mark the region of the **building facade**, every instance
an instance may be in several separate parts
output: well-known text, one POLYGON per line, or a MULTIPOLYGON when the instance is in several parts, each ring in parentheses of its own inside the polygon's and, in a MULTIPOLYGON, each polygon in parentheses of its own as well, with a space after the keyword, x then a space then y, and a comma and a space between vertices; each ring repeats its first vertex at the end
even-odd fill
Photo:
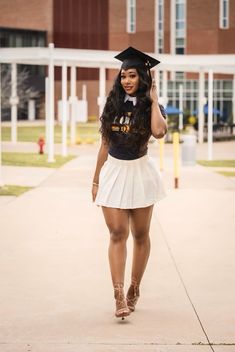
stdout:
MULTIPOLYGON (((45 46, 54 41, 55 47, 89 49, 122 50, 130 45, 147 52, 184 55, 191 54, 235 54, 235 1, 231 0, 93 0, 43 0, 39 1, 13 0, 0 0, 0 47, 23 46, 45 46)), ((179 107, 179 86, 183 84, 183 92, 184 108, 190 114, 197 110, 198 92, 198 74, 175 72, 168 76, 168 104, 179 107)), ((232 121, 232 97, 233 77, 228 75, 216 75, 214 83, 214 97, 215 107, 221 112, 221 116, 214 117, 225 121, 232 121)), ((87 95, 89 103, 89 117, 98 118, 97 98, 98 94, 98 71, 94 69, 85 69, 79 68, 77 72, 77 95, 80 99, 83 84, 87 84, 87 95)), ((59 68, 56 72, 56 100, 60 99, 61 85, 61 73, 59 68)), ((46 76, 46 68, 31 68, 32 76, 40 78, 46 76)), ((107 74, 107 91, 110 87, 114 76, 118 72, 109 70, 107 74)), ((159 72, 160 77, 159 94, 161 96, 162 84, 162 73, 159 72)), ((206 97, 207 95, 207 80, 206 83, 206 97)))

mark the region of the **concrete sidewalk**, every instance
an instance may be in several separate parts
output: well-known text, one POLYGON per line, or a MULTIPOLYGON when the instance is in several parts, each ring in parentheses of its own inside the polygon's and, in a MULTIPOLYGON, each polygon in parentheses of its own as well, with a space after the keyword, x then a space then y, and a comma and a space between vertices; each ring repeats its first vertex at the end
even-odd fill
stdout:
MULTIPOLYGON (((235 184, 233 180, 200 166, 181 168, 180 189, 172 189, 173 181, 170 150, 166 152, 166 168, 163 174, 168 190, 168 197, 155 206, 151 230, 152 252, 141 289, 141 296, 136 312, 123 322, 113 316, 114 302, 107 256, 108 234, 100 209, 91 203, 90 186, 96 158, 96 145, 79 149, 79 157, 45 178, 38 187, 2 206, 0 216, 0 275, 1 279, 0 302, 0 352, 92 352, 120 351, 151 352, 190 352, 198 351, 235 352, 235 297, 234 293, 235 251, 235 196, 235 184)), ((126 286, 129 284, 132 242, 130 237, 128 244, 128 254, 126 286)), ((157 156, 157 146, 152 145, 149 152, 153 157, 157 156)))

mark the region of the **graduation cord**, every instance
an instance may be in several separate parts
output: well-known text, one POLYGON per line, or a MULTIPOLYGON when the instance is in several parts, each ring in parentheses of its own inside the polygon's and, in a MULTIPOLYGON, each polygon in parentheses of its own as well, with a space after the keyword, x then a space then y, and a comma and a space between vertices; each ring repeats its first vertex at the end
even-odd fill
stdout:
POLYGON ((175 268, 178 274, 180 280, 182 284, 186 294, 188 298, 196 316, 198 321, 205 336, 209 346, 213 352, 215 352, 207 334, 204 328, 200 318, 194 305, 190 297, 187 289, 183 280, 183 278, 177 266, 176 262, 174 258, 170 247, 168 243, 162 227, 160 223, 161 222, 158 222, 161 229, 162 235, 162 236, 167 247, 171 258, 173 262, 175 268))

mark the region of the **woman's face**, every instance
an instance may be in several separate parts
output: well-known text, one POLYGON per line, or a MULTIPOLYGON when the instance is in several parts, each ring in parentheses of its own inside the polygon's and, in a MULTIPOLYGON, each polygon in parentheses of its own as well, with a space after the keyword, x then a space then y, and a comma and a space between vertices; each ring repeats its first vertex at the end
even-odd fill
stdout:
POLYGON ((126 70, 122 69, 121 72, 121 84, 125 92, 129 95, 135 95, 139 87, 139 75, 136 69, 135 68, 131 68, 126 70))

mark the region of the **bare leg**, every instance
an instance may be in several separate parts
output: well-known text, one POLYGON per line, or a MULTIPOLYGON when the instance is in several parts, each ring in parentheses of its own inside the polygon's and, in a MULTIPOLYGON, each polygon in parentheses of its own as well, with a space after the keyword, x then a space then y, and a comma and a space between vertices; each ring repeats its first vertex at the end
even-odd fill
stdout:
POLYGON ((131 229, 133 237, 134 243, 133 252, 132 273, 132 277, 136 282, 140 283, 146 267, 148 260, 150 252, 150 242, 149 231, 152 214, 153 206, 144 208, 140 208, 131 210, 131 229))
POLYGON ((110 267, 113 284, 116 283, 124 283, 124 278, 126 259, 127 254, 126 243, 129 233, 129 212, 128 210, 112 208, 102 207, 102 208, 106 223, 110 233, 109 258, 110 267))
POLYGON ((116 317, 122 317, 123 320, 125 316, 130 314, 126 301, 124 293, 124 281, 126 260, 127 254, 126 243, 129 233, 129 211, 127 210, 104 207, 102 208, 106 223, 110 233, 109 256, 109 260, 112 279, 113 284, 114 288, 114 296, 116 300, 116 311, 115 313, 116 317))
POLYGON ((128 305, 131 311, 134 311, 136 302, 137 302, 139 295, 139 285, 143 276, 148 260, 150 252, 150 242, 149 231, 152 214, 153 206, 135 209, 130 210, 131 228, 134 242, 133 247, 133 253, 131 285, 128 291, 127 295, 127 299, 128 305))

